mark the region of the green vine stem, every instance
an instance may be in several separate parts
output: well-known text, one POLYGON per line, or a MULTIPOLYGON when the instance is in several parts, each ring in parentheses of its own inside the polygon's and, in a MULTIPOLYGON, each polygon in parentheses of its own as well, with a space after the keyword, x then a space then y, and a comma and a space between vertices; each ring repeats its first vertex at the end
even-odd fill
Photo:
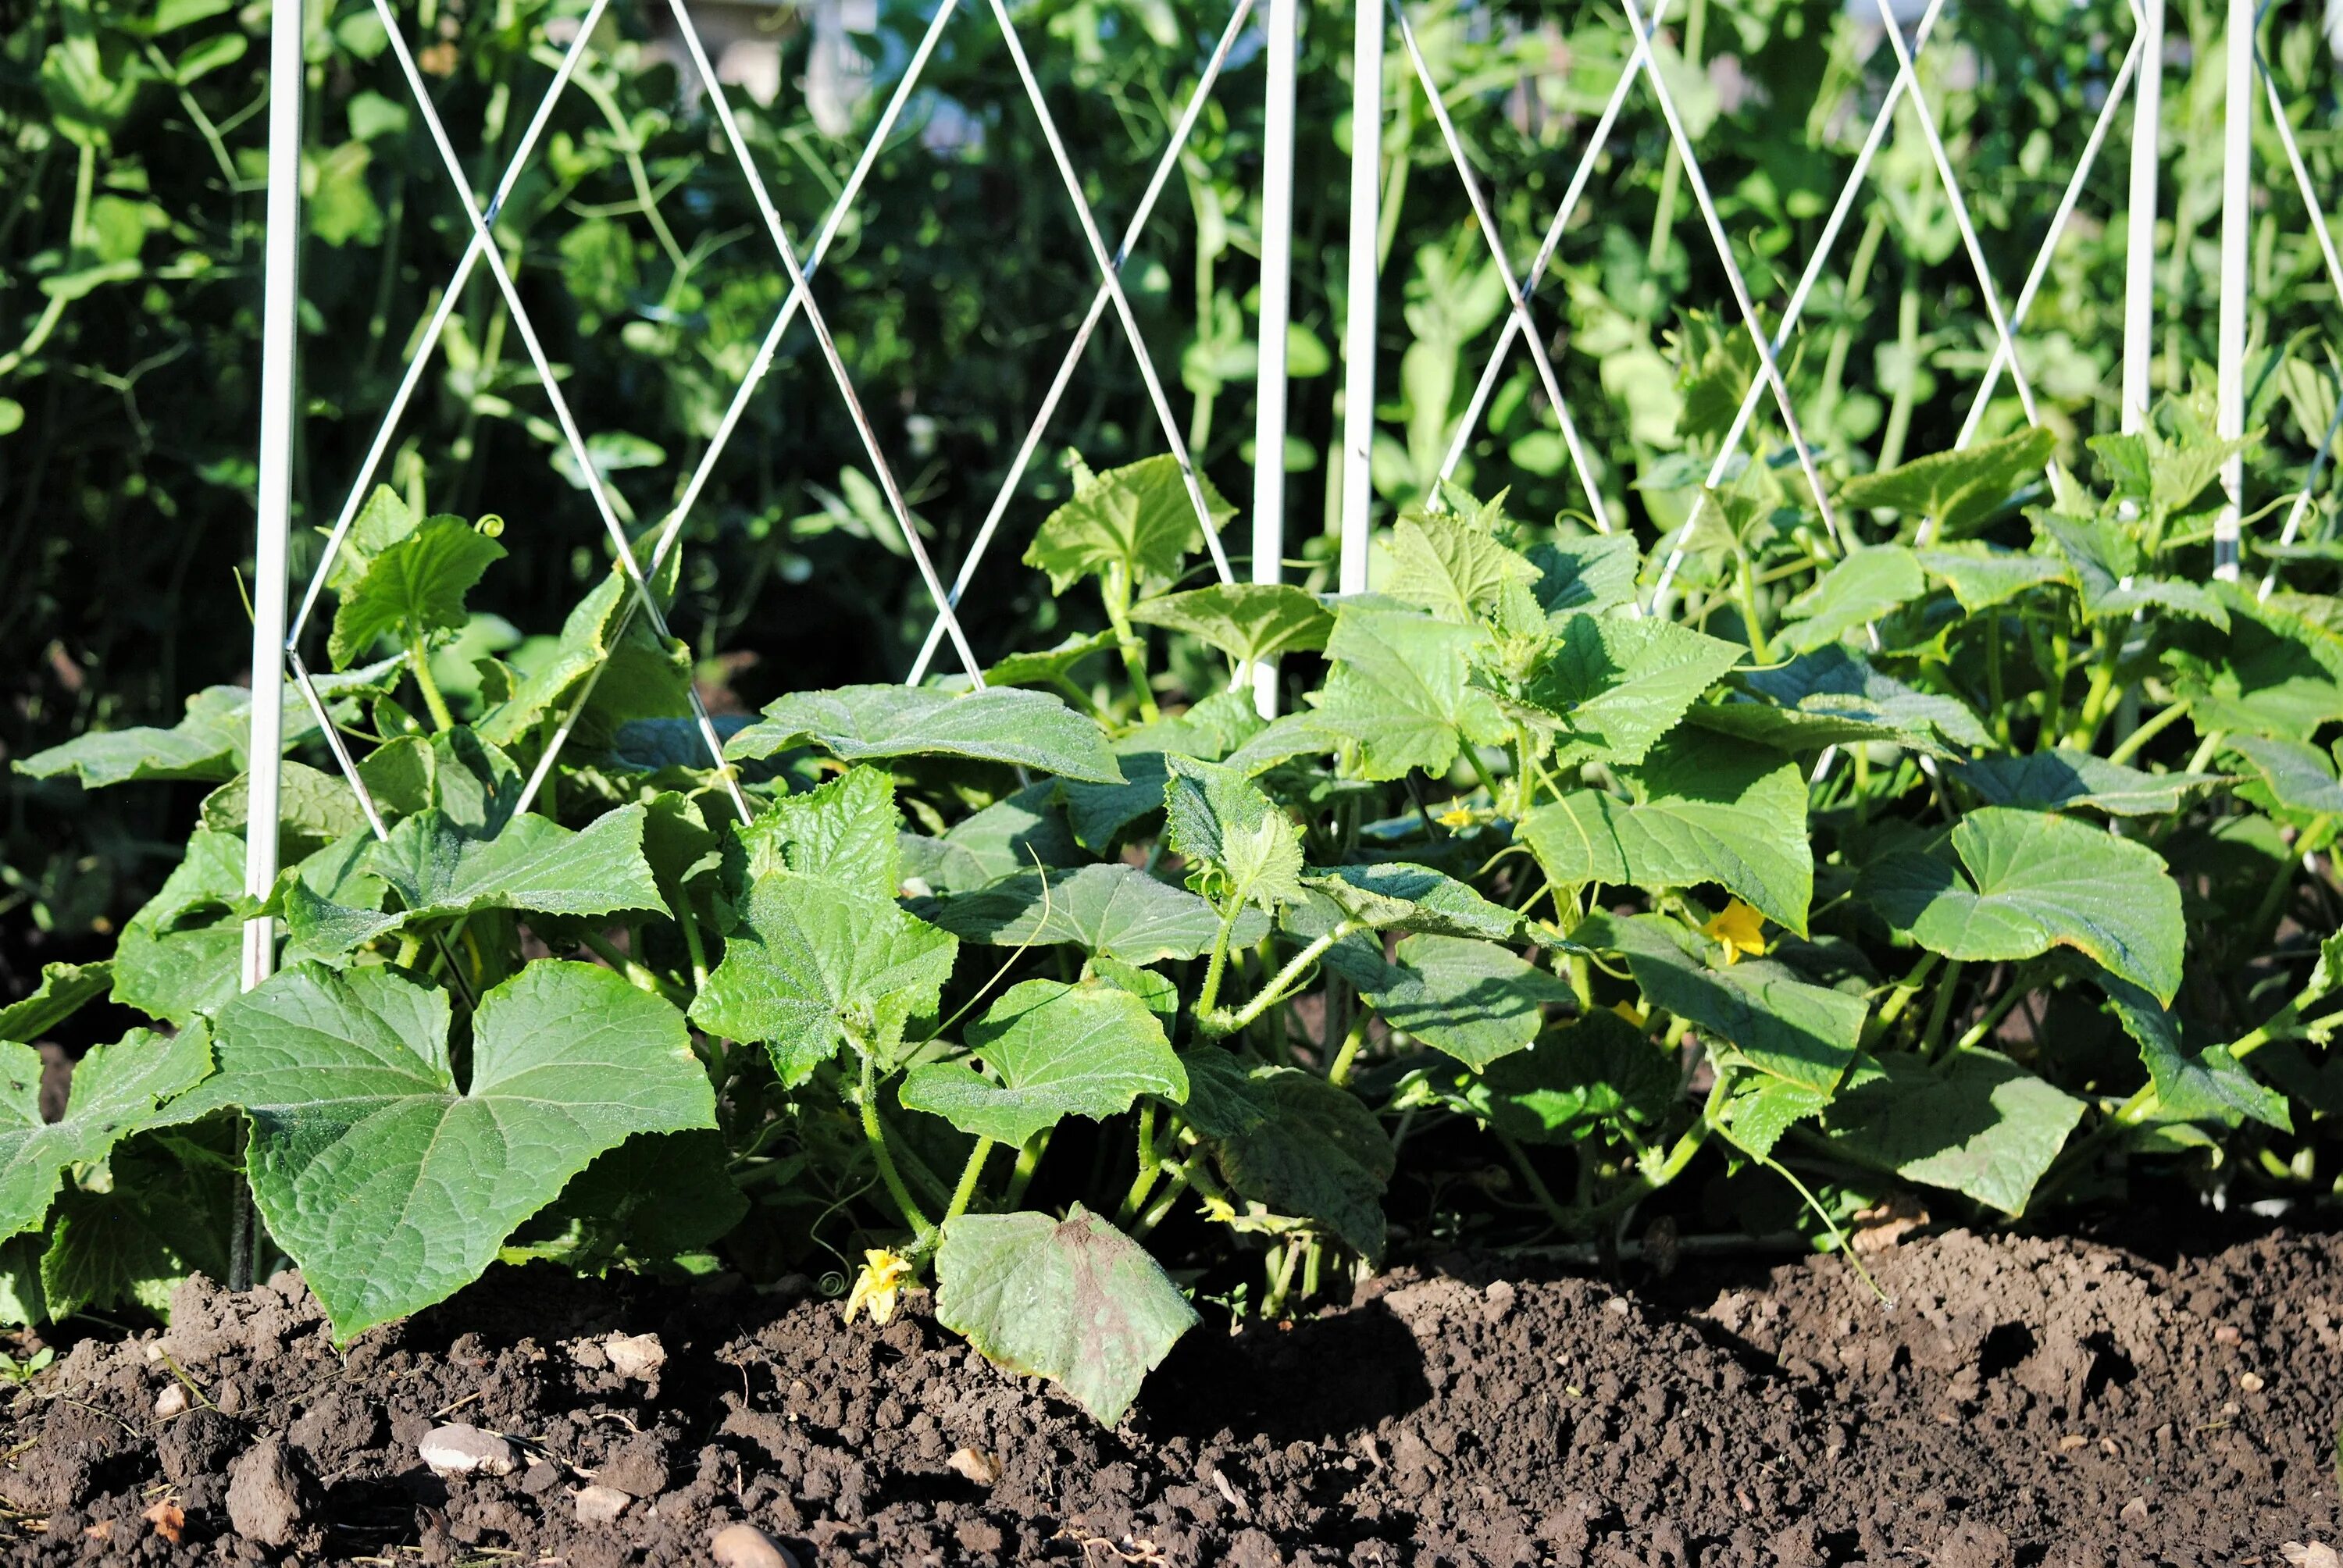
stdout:
POLYGON ((1013 1210, 1020 1206, 1050 1143, 1053 1129, 1045 1128, 1021 1147, 1009 1186, 1004 1193, 1003 1208, 1013 1210))
POLYGON ((2110 750, 2109 760, 2118 763, 2127 763, 2151 739, 2188 714, 2190 705, 2185 699, 2169 704, 2135 729, 2110 750))
POLYGON ((864 1137, 885 1187, 905 1221, 922 1242, 935 1229, 915 1201, 902 1179, 887 1140, 879 1111, 875 1061, 872 1053, 860 1040, 849 1034, 861 1059, 860 1109, 864 1137))
POLYGON ((407 650, 409 663, 429 715, 437 730, 442 733, 454 729, 456 722, 446 700, 429 669, 428 651, 423 639, 419 636, 409 643, 407 650))
POLYGON ((989 1137, 979 1136, 976 1141, 954 1191, 941 1224, 947 1226, 966 1212, 973 1198, 988 1158, 996 1142, 989 1137))
POLYGON ((1308 970, 1329 948, 1344 937, 1367 928, 1361 922, 1343 920, 1305 946, 1240 1010, 1221 1009, 1201 1000, 1196 1018, 1199 1032, 1207 1038, 1221 1038, 1248 1027, 1268 1009, 1289 997, 1306 977, 1308 970))

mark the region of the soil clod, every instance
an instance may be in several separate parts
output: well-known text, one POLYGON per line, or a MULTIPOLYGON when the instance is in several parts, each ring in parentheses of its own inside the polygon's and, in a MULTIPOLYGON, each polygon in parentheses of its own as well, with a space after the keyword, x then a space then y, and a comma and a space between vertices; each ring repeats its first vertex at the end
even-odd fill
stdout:
POLYGON ((300 1479, 279 1439, 265 1438, 236 1458, 229 1467, 226 1510, 237 1534, 270 1547, 289 1544, 304 1515, 300 1479))

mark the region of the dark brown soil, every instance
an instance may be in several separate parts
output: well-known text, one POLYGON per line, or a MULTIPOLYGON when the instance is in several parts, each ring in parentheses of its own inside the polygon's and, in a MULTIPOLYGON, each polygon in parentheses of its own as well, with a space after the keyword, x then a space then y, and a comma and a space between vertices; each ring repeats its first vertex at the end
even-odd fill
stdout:
POLYGON ((1986 1239, 1957 1231, 1878 1253, 1874 1271, 1898 1304, 1884 1311, 1835 1260, 1669 1283, 1640 1296, 1587 1278, 1503 1279, 1475 1262, 1386 1275, 1345 1309, 1281 1329, 1189 1336, 1120 1431, 1104 1432, 1035 1383, 995 1372, 935 1327, 917 1301, 888 1328, 841 1328, 834 1303, 504 1272, 447 1306, 337 1352, 296 1278, 233 1298, 196 1282, 181 1291, 168 1332, 78 1343, 8 1408, 0 1473, 8 1561, 32 1563, 329 1561, 707 1564, 714 1530, 747 1519, 787 1544, 801 1563, 1577 1564, 1621 1568, 2281 1563, 2283 1544, 2338 1542, 2334 1438, 2343 1388, 2343 1237, 2277 1235, 2165 1263, 2088 1241, 1986 1239), (511 1475, 438 1481, 418 1461, 417 1441, 443 1421, 506 1434, 520 1455, 511 1475), (618 1332, 659 1334, 669 1360, 649 1382, 623 1379, 599 1346, 618 1332), (584 1523, 573 1493, 589 1481, 637 1497, 614 1521, 584 1523), (181 1378, 199 1395, 182 1414, 157 1419, 156 1398, 181 1378))

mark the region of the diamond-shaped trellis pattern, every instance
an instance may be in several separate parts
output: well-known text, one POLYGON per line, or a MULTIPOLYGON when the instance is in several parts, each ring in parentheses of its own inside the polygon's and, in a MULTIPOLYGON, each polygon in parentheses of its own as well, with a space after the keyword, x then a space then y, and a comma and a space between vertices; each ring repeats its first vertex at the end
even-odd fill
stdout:
MULTIPOLYGON (((953 608, 974 575, 1096 330, 1110 307, 1117 313, 1172 452, 1177 457, 1221 580, 1233 580, 1181 430, 1120 278, 1121 269, 1147 226, 1196 123, 1252 12, 1254 0, 1238 0, 1116 248, 1110 252, 1003 0, 989 5, 1059 170, 1101 280, 954 584, 947 590, 910 518, 900 486, 815 297, 811 280, 918 87, 928 63, 961 9, 960 0, 940 3, 802 262, 781 220, 683 0, 666 0, 685 48, 753 197, 789 290, 679 498, 658 527, 646 564, 633 548, 491 234, 498 211, 532 158, 556 104, 570 82, 610 0, 592 0, 485 209, 477 202, 388 0, 374 5, 420 116, 462 201, 472 232, 354 480, 283 644, 287 672, 317 719, 330 749, 378 837, 386 826, 346 744, 327 717, 299 648, 337 559, 466 285, 485 259, 555 415, 556 424, 633 590, 626 614, 642 614, 663 638, 668 628, 649 581, 662 567, 792 323, 804 317, 936 610, 935 624, 907 678, 920 681, 940 645, 948 640, 970 679, 982 685, 981 666, 959 625, 953 608)), ((599 678, 598 668, 564 713, 525 786, 518 809, 528 809, 599 678)), ((691 698, 695 723, 739 814, 746 819, 749 806, 723 760, 720 739, 696 693, 691 698)))

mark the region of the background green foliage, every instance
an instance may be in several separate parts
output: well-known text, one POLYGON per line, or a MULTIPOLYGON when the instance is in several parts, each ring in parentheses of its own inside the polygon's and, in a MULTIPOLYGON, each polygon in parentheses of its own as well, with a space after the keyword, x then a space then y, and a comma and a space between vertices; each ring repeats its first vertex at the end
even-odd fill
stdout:
MULTIPOLYGON (((256 374, 266 7, 210 0, 0 0, 0 665, 9 684, 0 746, 17 758, 90 728, 174 719, 186 691, 241 678, 246 644, 232 571, 247 558, 256 374)), ((946 571, 981 518, 1093 282, 1086 252, 987 14, 963 14, 821 278, 820 297, 946 571)), ((649 48, 648 7, 619 5, 498 228, 569 396, 636 521, 656 521, 700 451, 783 291, 744 186, 705 114, 649 48)), ((899 675, 924 626, 916 587, 839 401, 799 326, 693 518, 676 618, 712 681, 752 706, 781 690, 899 675)), ((325 0, 309 10, 301 521, 330 521, 466 229, 364 0, 325 0)), ((1637 91, 1538 302, 1615 509, 1644 528, 1680 521, 1688 493, 1679 415, 1716 342, 1712 312, 1728 298, 1647 93, 1637 91)), ((1825 0, 1695 0, 1674 17, 1665 58, 1735 240, 1769 311, 1787 292, 1889 75, 1875 28, 1825 0)), ((1827 467, 1854 472, 1947 445, 1986 353, 1984 311, 1908 117, 1815 300, 1789 371, 1827 467)), ((447 678, 460 704, 473 656, 547 632, 603 568, 603 545, 494 288, 477 278, 385 476, 431 511, 505 514, 508 551, 447 678)), ((1951 14, 1921 65, 2006 297, 2015 294, 2130 30, 2124 6, 2034 2, 1951 14)), ((1261 70, 1246 42, 1126 278, 1202 463, 1228 496, 1247 495, 1261 70)), ((1378 490, 1394 507, 1421 499, 1501 319, 1502 289, 1397 47, 1390 55, 1378 490)), ((1493 4, 1414 13, 1519 264, 1534 246, 1627 51, 1612 7, 1493 4)), ((1118 229, 1226 13, 1185 0, 1048 0, 1017 15, 1107 229, 1118 229)), ((0 857, 8 987, 30 983, 25 960, 95 952, 168 871, 195 801, 187 789, 84 800, 70 784, 11 779, 0 857)), ((1295 289, 1292 550, 1322 562, 1311 521, 1332 513, 1344 233, 1350 16, 1340 7, 1305 15, 1295 289)), ((2123 135, 2113 137, 2026 334, 2050 422, 2067 436, 2110 425, 2122 234, 2123 135)), ((2164 377, 2207 354, 2217 173, 2218 7, 2176 6, 2167 99, 2164 377)), ((572 0, 405 5, 453 137, 486 187, 549 75, 548 25, 583 9, 572 0)), ((2258 399, 2274 457, 2298 462, 2332 405, 2326 350, 2289 337, 2333 304, 2266 126, 2269 189, 2256 234, 2257 324, 2258 399)), ((1106 325, 1008 524, 1017 541, 1070 489, 1061 451, 1103 467, 1162 447, 1115 325, 1106 325)), ((1535 518, 1583 504, 1519 351, 1460 478, 1535 518)), ((772 111, 742 110, 753 150, 794 235, 811 232, 861 140, 819 132, 798 89, 808 35, 780 12, 787 85, 772 111)), ((2332 65, 2314 27, 2286 20, 2266 39, 2318 181, 2334 183, 2332 65)), ((970 606, 981 652, 1057 641, 1058 604, 1004 547, 970 606)), ((882 5, 872 116, 925 19, 920 5, 882 5)))

